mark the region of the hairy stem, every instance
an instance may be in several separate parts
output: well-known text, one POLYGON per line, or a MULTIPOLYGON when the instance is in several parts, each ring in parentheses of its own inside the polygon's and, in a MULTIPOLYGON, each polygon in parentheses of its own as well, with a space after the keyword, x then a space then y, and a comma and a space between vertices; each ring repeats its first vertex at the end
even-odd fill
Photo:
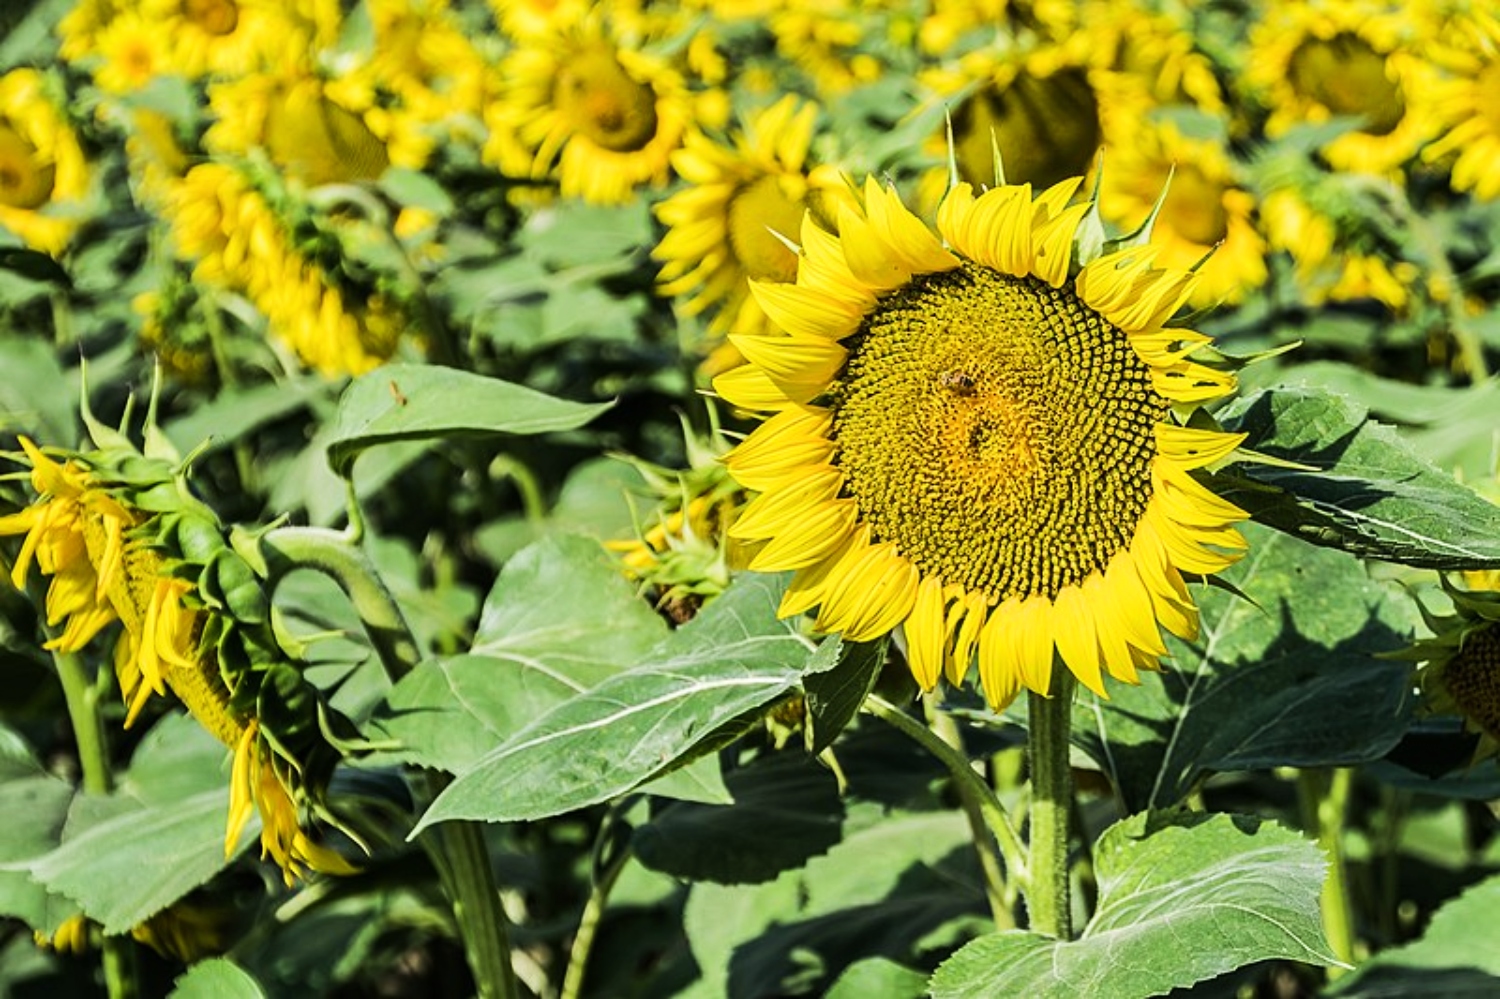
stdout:
POLYGON ((1028 911, 1032 930, 1063 941, 1072 937, 1069 856, 1069 817, 1072 804, 1073 790, 1069 760, 1071 709, 1076 682, 1070 671, 1055 664, 1050 698, 1028 691, 1031 787, 1028 911))

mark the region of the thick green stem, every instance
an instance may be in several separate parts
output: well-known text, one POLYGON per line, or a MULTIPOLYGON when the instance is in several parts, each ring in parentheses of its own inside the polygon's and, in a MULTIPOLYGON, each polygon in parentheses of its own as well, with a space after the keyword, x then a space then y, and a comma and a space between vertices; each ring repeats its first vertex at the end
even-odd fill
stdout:
POLYGON ((1008 893, 1003 869, 993 853, 997 848, 1012 879, 1025 884, 1028 877, 1024 850, 1003 806, 983 777, 975 771, 966 757, 930 729, 878 695, 870 695, 861 709, 889 724, 931 752, 948 770, 975 835, 975 844, 986 881, 986 894, 998 928, 1008 928, 1014 925, 1007 901, 1008 893))
MULTIPOLYGON (((1328 871, 1321 894, 1321 907, 1324 930, 1334 956, 1346 964, 1354 964, 1356 945, 1343 839, 1343 834, 1353 777, 1352 768, 1337 768, 1328 773, 1312 770, 1299 771, 1298 788, 1308 830, 1316 832, 1319 845, 1328 859, 1328 871)), ((1330 981, 1341 977, 1348 969, 1332 965, 1326 970, 1330 981)))
MULTIPOLYGON (((508 927, 480 823, 453 820, 433 826, 418 838, 432 858, 453 911, 480 999, 516 999, 519 994, 511 959, 508 927)), ((268 532, 262 541, 269 557, 274 557, 273 580, 294 568, 310 568, 332 577, 347 594, 392 682, 406 676, 420 662, 420 651, 401 610, 363 550, 341 532, 311 527, 281 527, 268 532)), ((428 772, 419 782, 423 806, 435 798, 445 780, 428 772)))
POLYGON ((359 616, 373 647, 394 683, 416 667, 420 660, 420 652, 398 605, 385 586, 366 553, 341 532, 313 527, 280 527, 268 532, 262 540, 266 551, 280 557, 281 561, 272 571, 274 579, 295 568, 308 568, 324 573, 339 583, 359 616))
POLYGON ((1031 787, 1028 910, 1031 930, 1063 941, 1072 937, 1069 856, 1069 817, 1072 804, 1073 790, 1069 760, 1071 710, 1076 681, 1067 669, 1055 664, 1050 698, 1028 691, 1031 787))
MULTIPOLYGON (((59 676, 77 747, 83 788, 87 793, 104 795, 112 792, 113 784, 105 725, 98 708, 102 688, 90 680, 87 669, 77 654, 53 651, 53 659, 59 676)), ((101 945, 101 957, 107 993, 110 999, 132 999, 139 994, 135 961, 135 943, 127 935, 104 936, 101 945)))

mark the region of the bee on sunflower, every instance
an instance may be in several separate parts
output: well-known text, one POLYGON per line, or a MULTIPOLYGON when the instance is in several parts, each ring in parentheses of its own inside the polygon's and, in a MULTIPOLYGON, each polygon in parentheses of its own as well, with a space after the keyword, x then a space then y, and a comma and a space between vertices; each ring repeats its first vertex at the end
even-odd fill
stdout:
POLYGON ((1233 391, 1234 375, 1194 359, 1209 337, 1168 323, 1192 293, 1192 273, 1155 266, 1156 250, 1137 239, 1107 240, 1093 202, 1071 203, 1082 179, 1063 180, 1035 196, 1029 183, 981 190, 955 180, 939 206, 936 233, 906 208, 898 194, 871 178, 863 186, 863 209, 842 208, 836 237, 804 217, 796 283, 750 285, 777 330, 730 337, 749 363, 714 380, 720 396, 764 420, 725 460, 738 483, 758 493, 730 528, 731 537, 762 544, 749 566, 759 571, 794 570, 779 612, 787 616, 818 608, 816 627, 861 642, 901 628, 912 673, 922 688, 963 681, 976 654, 983 692, 1000 709, 1024 688, 1047 694, 1056 656, 1088 689, 1105 696, 1104 674, 1131 683, 1166 654, 1161 628, 1187 640, 1197 635, 1198 611, 1183 576, 1215 573, 1234 563, 1247 544, 1233 526, 1248 515, 1207 488, 1193 473, 1231 459, 1243 436, 1214 430, 1196 409, 1233 391))
POLYGON ((332 733, 353 733, 353 726, 330 707, 282 647, 273 628, 265 580, 236 549, 214 513, 189 491, 186 465, 152 432, 144 455, 124 435, 91 422, 95 446, 83 450, 43 449, 24 436, 14 461, 27 466, 36 499, 21 511, 0 517, 0 537, 22 537, 9 577, 23 591, 35 570, 49 579, 44 604, 46 622, 55 632, 45 646, 63 652, 80 652, 118 621, 112 664, 126 708, 125 726, 135 724, 152 695, 174 694, 199 724, 233 751, 230 806, 226 820, 225 852, 232 855, 253 813, 260 815, 262 855, 276 862, 289 886, 313 872, 341 875, 355 870, 341 854, 317 841, 317 822, 362 841, 328 801, 327 785, 342 754, 332 733))

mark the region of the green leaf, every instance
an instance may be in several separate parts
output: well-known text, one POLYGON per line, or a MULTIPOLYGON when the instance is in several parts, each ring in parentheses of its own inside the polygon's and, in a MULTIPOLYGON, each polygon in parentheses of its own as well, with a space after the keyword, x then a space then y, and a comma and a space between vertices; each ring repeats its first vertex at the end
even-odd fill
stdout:
POLYGON ((452 198, 436 179, 419 171, 392 165, 384 171, 377 182, 381 191, 401 206, 423 209, 439 215, 450 215, 454 208, 452 198))
POLYGON ((1432 465, 1388 427, 1368 421, 1363 407, 1345 398, 1309 388, 1282 388, 1245 397, 1220 415, 1225 429, 1249 434, 1246 448, 1314 467, 1315 472, 1244 462, 1212 477, 1215 490, 1262 522, 1316 544, 1416 567, 1445 570, 1500 568, 1500 509, 1432 465))
POLYGON ((677 631, 633 669, 614 676, 557 706, 458 776, 425 813, 413 834, 436 822, 452 819, 519 821, 559 814, 613 798, 668 770, 720 736, 720 729, 744 714, 761 709, 793 688, 809 651, 806 644, 775 616, 781 580, 747 573, 694 620, 677 631))
POLYGON ((731 806, 673 803, 657 810, 648 823, 634 829, 632 851, 645 867, 688 880, 732 884, 765 882, 838 844, 844 811, 834 775, 800 751, 782 751, 727 772, 726 783, 734 799, 731 806))
POLYGON ((1251 599, 1245 600, 1223 589, 1204 587, 1195 591, 1201 614, 1201 636, 1190 644, 1171 639, 1163 673, 1143 673, 1140 685, 1110 684, 1108 702, 1082 694, 1073 707, 1073 739, 1105 770, 1129 811, 1177 804, 1204 773, 1286 766, 1333 766, 1368 761, 1384 755, 1404 734, 1411 711, 1409 664, 1371 657, 1403 646, 1418 617, 1408 595, 1392 586, 1372 581, 1358 559, 1248 524, 1249 553, 1222 576, 1251 599))
POLYGON ((366 374, 350 385, 341 399, 333 433, 327 448, 328 461, 337 474, 345 474, 361 452, 377 445, 402 441, 499 434, 539 434, 580 428, 613 404, 583 404, 551 397, 520 385, 444 367, 418 364, 390 364, 366 374))
POLYGON ((0 429, 28 434, 44 445, 69 445, 77 437, 77 381, 65 374, 50 344, 41 339, 0 336, 0 369, 6 373, 0 380, 0 429))
POLYGON ((824 641, 809 661, 803 677, 807 708, 807 744, 811 753, 818 754, 829 746, 855 716, 878 680, 886 658, 888 642, 884 639, 862 643, 845 643, 841 637, 835 636, 824 641))
POLYGON ((402 741, 398 759, 455 773, 466 769, 547 711, 635 664, 670 633, 666 622, 640 599, 596 540, 559 534, 528 547, 506 564, 485 602, 470 654, 425 662, 393 687, 371 721, 377 737, 402 741))
POLYGON ((169 440, 184 456, 206 444, 208 452, 231 444, 264 425, 295 412, 308 404, 309 400, 327 390, 327 385, 320 378, 274 382, 222 392, 214 398, 167 424, 164 429, 169 440))
POLYGON ((61 288, 70 288, 73 282, 67 272, 50 255, 30 249, 15 247, 0 247, 0 268, 17 274, 32 281, 54 284, 61 288))
POLYGON ((0 915, 18 918, 34 928, 49 928, 52 922, 47 889, 31 877, 30 864, 57 847, 74 795, 74 788, 69 783, 42 773, 39 768, 29 774, 18 773, 8 767, 4 782, 0 784, 0 814, 6 817, 0 824, 0 915))
POLYGON ((266 993, 253 976, 227 958, 211 958, 196 963, 183 975, 176 980, 174 989, 169 995, 169 999, 265 999, 266 993))
POLYGON ((1383 950, 1325 992, 1326 996, 1344 999, 1372 999, 1409 996, 1488 997, 1500 994, 1500 948, 1496 948, 1494 916, 1500 909, 1500 874, 1469 888, 1461 896, 1441 907, 1434 915, 1420 940, 1383 950))
POLYGON ((753 886, 693 884, 683 921, 701 979, 678 999, 720 999, 725 996, 820 995, 835 975, 859 960, 880 956, 899 961, 914 961, 927 935, 985 907, 968 827, 957 811, 923 812, 894 811, 864 802, 849 815, 847 836, 827 853, 767 883, 753 886))
POLYGON ((849 966, 824 996, 824 999, 922 999, 927 995, 927 977, 922 973, 885 958, 876 957, 859 961, 849 966))
POLYGON ((638 791, 643 794, 680 801, 711 805, 728 805, 733 803, 734 799, 725 782, 721 763, 718 754, 707 754, 650 780, 639 787, 638 791))
POLYGON ((184 714, 165 718, 144 739, 116 793, 104 799, 80 798, 60 847, 32 864, 33 876, 48 888, 75 900, 111 935, 125 932, 203 884, 225 866, 224 839, 229 800, 225 748, 184 714))
POLYGON ((987 999, 999 995, 1020 995, 1036 999, 1074 999, 1080 995, 1133 999, 1161 995, 1260 960, 1283 959, 1321 965, 1338 963, 1327 951, 1321 929, 1318 900, 1326 866, 1318 847, 1288 831, 1255 819, 1222 815, 1179 816, 1174 823, 1160 813, 1142 813, 1114 825, 1100 837, 1094 856, 1100 896, 1096 912, 1077 940, 1062 942, 1025 931, 1005 931, 971 941, 941 965, 930 983, 934 999, 987 999))

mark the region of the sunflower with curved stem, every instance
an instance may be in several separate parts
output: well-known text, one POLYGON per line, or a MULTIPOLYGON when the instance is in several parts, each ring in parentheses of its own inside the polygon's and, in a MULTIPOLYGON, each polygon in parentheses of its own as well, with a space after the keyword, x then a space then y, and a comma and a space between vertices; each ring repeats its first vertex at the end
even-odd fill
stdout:
POLYGON ((672 157, 674 168, 691 185, 656 206, 657 218, 669 228, 652 255, 662 263, 657 286, 662 294, 681 297, 681 310, 689 316, 714 309, 708 332, 716 339, 728 332, 764 332, 767 318, 750 294, 748 281, 795 282, 798 257, 790 242, 800 228, 803 212, 810 209, 825 228, 833 228, 838 199, 849 192, 843 178, 827 168, 808 169, 807 159, 819 108, 789 96, 749 117, 743 129, 733 134, 731 147, 695 133, 672 157))
POLYGON ((311 870, 340 875, 354 872, 345 858, 309 837, 306 816, 314 814, 349 833, 323 800, 336 755, 323 734, 329 710, 299 675, 290 683, 276 675, 291 670, 272 633, 265 599, 249 567, 230 548, 215 517, 190 496, 165 456, 143 457, 119 435, 107 433, 108 446, 85 452, 62 452, 60 462, 24 437, 20 441, 38 499, 23 511, 0 518, 0 536, 24 536, 10 579, 23 591, 34 567, 50 578, 45 603, 48 625, 64 627, 46 646, 64 652, 80 652, 110 624, 124 625, 115 644, 114 668, 127 709, 126 728, 134 724, 151 695, 172 692, 200 725, 235 753, 225 840, 225 857, 233 853, 252 814, 260 815, 262 854, 275 860, 289 886, 311 870), (274 731, 266 731, 262 711, 276 719, 274 731))
POLYGON ((46 208, 81 202, 90 187, 87 160, 72 129, 46 94, 45 77, 35 69, 19 68, 0 76, 0 227, 9 230, 34 249, 53 254, 61 253, 77 227, 77 219, 46 212, 46 208))
POLYGON ((1240 184, 1235 167, 1221 142, 1207 139, 1189 139, 1168 124, 1143 124, 1129 143, 1113 146, 1101 182, 1100 206, 1105 219, 1120 226, 1148 216, 1165 188, 1166 196, 1153 223, 1152 242, 1162 250, 1158 260, 1163 267, 1194 270, 1198 279, 1189 300, 1195 308, 1237 302, 1267 281, 1266 243, 1255 227, 1253 196, 1240 184))
POLYGON ((1190 294, 1191 274, 1152 266, 1157 250, 1139 245, 1085 257, 1079 232, 1098 232, 1091 204, 1068 204, 1082 180, 1066 180, 1034 198, 1029 184, 978 192, 962 182, 949 191, 938 212, 936 234, 873 178, 865 181, 863 211, 841 210, 838 237, 805 220, 796 285, 751 284, 780 333, 732 337, 750 364, 716 378, 715 389, 736 406, 770 415, 725 461, 740 484, 759 492, 730 529, 738 539, 765 542, 750 565, 761 571, 796 570, 779 611, 788 616, 819 607, 816 627, 862 641, 902 628, 913 674, 922 687, 962 681, 976 652, 985 696, 999 708, 1024 688, 1047 693, 1055 654, 1088 688, 1104 696, 1103 674, 1131 683, 1166 653, 1159 628, 1191 639, 1199 617, 1182 575, 1215 573, 1233 563, 1246 544, 1233 525, 1247 515, 1203 486, 1191 473, 1229 459, 1243 436, 1183 425, 1173 415, 1233 391, 1234 377, 1191 360, 1207 336, 1165 325, 1190 294))
POLYGON ((1423 150, 1423 158, 1430 162, 1452 160, 1451 179, 1453 187, 1485 199, 1500 198, 1500 103, 1494 95, 1500 94, 1500 17, 1492 12, 1475 9, 1456 18, 1441 35, 1441 41, 1434 46, 1434 58, 1449 74, 1432 85, 1422 102, 1422 109, 1438 122, 1438 137, 1423 150))
POLYGON ((486 122, 496 137, 485 145, 485 158, 510 175, 540 179, 556 176, 562 195, 596 203, 619 204, 628 201, 640 186, 662 186, 670 175, 671 155, 695 126, 698 109, 681 73, 668 61, 634 46, 607 28, 598 17, 590 17, 545 35, 525 38, 498 66, 499 92, 487 111, 486 122))
POLYGON ((1385 9, 1357 0, 1342 0, 1321 4, 1276 4, 1252 31, 1244 85, 1262 94, 1271 112, 1264 128, 1274 138, 1303 123, 1317 123, 1344 116, 1359 119, 1359 125, 1323 145, 1320 151, 1330 165, 1339 170, 1376 174, 1388 173, 1415 155, 1433 131, 1431 117, 1414 109, 1412 102, 1432 86, 1435 75, 1432 65, 1417 53, 1411 33, 1414 20, 1393 9, 1385 9))

